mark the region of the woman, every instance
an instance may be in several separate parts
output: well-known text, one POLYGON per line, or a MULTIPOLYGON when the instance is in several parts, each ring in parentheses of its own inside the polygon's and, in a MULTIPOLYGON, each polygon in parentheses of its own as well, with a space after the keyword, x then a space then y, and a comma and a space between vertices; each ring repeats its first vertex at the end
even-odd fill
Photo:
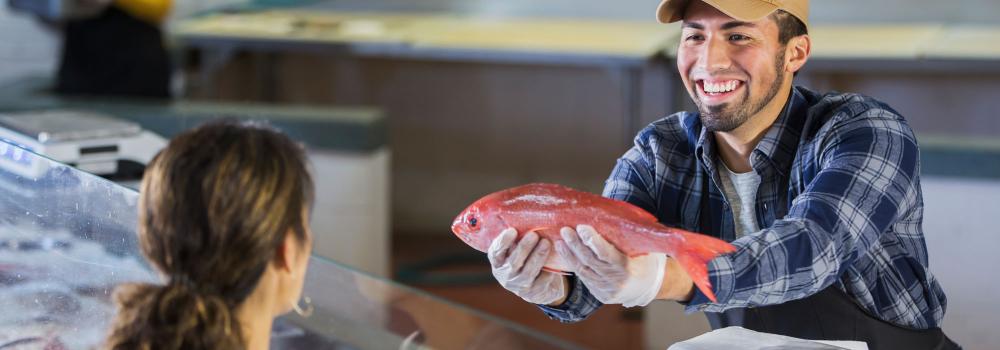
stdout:
POLYGON ((121 286, 115 297, 119 309, 106 345, 107 349, 267 349, 273 318, 296 308, 301 292, 311 246, 311 234, 307 224, 313 197, 313 185, 302 148, 281 133, 260 124, 226 121, 207 124, 177 136, 149 164, 142 182, 139 205, 139 238, 142 253, 167 280, 166 285, 134 284, 121 286))

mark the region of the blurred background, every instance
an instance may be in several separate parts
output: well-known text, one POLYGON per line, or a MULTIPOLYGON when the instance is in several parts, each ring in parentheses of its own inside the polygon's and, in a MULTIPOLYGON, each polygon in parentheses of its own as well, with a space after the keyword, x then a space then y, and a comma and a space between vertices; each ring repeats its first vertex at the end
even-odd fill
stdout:
MULTIPOLYGON (((222 115, 272 121, 309 146, 317 175, 316 253, 365 272, 503 318, 537 332, 587 348, 661 348, 709 330, 701 314, 684 315, 679 306, 663 302, 641 310, 606 307, 585 322, 561 325, 498 286, 491 278, 486 257, 465 246, 450 234, 450 220, 470 202, 495 190, 535 181, 554 182, 598 193, 615 162, 644 125, 677 111, 694 109, 685 91, 680 87, 673 58, 680 27, 655 23, 656 0, 597 1, 593 0, 420 0, 251 1, 219 0, 130 1, 126 0, 8 1, 0 6, 0 114, 21 116, 58 110, 62 113, 93 113, 130 123, 165 138, 200 121, 222 115), (105 82, 121 78, 120 83, 87 85, 87 78, 105 82)), ((927 241, 932 268, 950 298, 943 330, 967 349, 985 349, 999 346, 1000 282, 989 271, 999 263, 1000 233, 991 219, 1000 214, 1000 2, 994 0, 813 1, 810 14, 814 53, 795 83, 821 91, 833 90, 864 93, 885 101, 907 118, 920 140, 927 241)), ((104 163, 54 158, 114 179, 128 176, 101 170, 104 163)), ((152 141, 135 152, 146 154, 163 145, 152 141)))

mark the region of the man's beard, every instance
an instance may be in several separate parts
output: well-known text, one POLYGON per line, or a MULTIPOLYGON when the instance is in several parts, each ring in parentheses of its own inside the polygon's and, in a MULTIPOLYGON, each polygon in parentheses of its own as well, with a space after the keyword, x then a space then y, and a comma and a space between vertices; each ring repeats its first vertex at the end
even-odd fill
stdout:
MULTIPOLYGON (((750 86, 745 84, 742 101, 739 105, 731 107, 729 103, 707 106, 702 103, 697 94, 694 100, 699 109, 701 122, 706 130, 712 132, 729 132, 744 124, 749 118, 762 110, 777 94, 780 90, 783 82, 785 73, 783 68, 784 54, 783 49, 775 62, 776 78, 762 98, 750 101, 750 86)), ((694 89, 699 89, 696 84, 694 89)))

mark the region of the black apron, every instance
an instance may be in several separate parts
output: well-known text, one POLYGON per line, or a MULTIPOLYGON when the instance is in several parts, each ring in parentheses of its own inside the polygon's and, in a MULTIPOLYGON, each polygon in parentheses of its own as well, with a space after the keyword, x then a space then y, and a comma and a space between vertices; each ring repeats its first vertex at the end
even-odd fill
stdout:
POLYGON ((105 11, 93 18, 71 21, 66 24, 62 57, 58 73, 56 92, 67 95, 93 95, 168 98, 171 71, 168 54, 163 44, 161 30, 156 26, 133 17, 111 4, 105 11))
POLYGON ((865 341, 871 350, 890 349, 961 349, 958 345, 945 336, 940 328, 933 328, 925 330, 912 329, 894 325, 870 315, 842 291, 834 286, 830 286, 814 295, 777 305, 758 307, 731 309, 721 313, 704 312, 712 329, 717 329, 732 326, 739 326, 751 330, 813 340, 848 340, 865 341))

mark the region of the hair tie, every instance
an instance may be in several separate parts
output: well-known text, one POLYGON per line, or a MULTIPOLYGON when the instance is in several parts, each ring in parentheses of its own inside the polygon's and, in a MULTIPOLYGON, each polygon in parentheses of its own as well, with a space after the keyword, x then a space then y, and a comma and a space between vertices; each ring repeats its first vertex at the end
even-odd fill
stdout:
POLYGON ((217 295, 221 297, 219 290, 214 286, 203 284, 198 284, 186 274, 175 274, 170 276, 168 283, 168 285, 179 286, 188 290, 196 294, 205 295, 217 295))

